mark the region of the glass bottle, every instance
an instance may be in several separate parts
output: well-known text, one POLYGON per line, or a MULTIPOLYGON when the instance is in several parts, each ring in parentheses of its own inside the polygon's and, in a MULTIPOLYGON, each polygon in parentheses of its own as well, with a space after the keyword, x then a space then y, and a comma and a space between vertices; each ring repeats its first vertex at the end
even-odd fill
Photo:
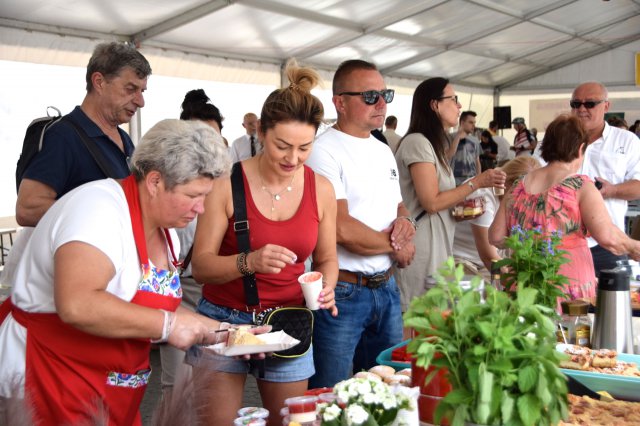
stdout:
POLYGON ((589 303, 582 300, 576 300, 572 301, 565 301, 561 303, 562 309, 562 318, 557 335, 557 341, 587 347, 591 348, 591 321, 588 316, 589 303))
POLYGON ((499 260, 494 258, 491 262, 491 285, 495 288, 499 290, 503 290, 503 287, 501 283, 501 271, 499 267, 497 267, 497 263, 499 260))

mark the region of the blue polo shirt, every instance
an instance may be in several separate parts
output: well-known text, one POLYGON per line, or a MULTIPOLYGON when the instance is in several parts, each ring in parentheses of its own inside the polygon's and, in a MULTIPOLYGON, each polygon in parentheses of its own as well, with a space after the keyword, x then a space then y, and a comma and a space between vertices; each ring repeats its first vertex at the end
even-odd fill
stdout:
MULTIPOLYGON (((61 120, 50 128, 45 134, 41 151, 35 155, 24 174, 24 178, 35 180, 50 186, 57 192, 56 200, 73 189, 85 183, 106 178, 91 154, 72 125, 61 120)), ((124 144, 125 153, 77 106, 69 115, 86 133, 96 144, 116 175, 111 178, 126 178, 130 173, 128 161, 134 150, 134 146, 128 134, 118 127, 118 131, 124 144)))

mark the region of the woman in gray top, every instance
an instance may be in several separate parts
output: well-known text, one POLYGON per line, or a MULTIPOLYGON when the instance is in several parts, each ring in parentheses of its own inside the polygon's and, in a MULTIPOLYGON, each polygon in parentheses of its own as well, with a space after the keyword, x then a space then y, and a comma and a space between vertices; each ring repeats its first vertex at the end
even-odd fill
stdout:
POLYGON ((461 107, 453 87, 446 78, 435 77, 424 81, 416 88, 413 99, 410 123, 407 133, 400 142, 395 157, 399 168, 400 182, 404 203, 418 223, 418 229, 414 240, 416 248, 415 259, 409 267, 397 270, 396 276, 401 292, 402 309, 406 310, 412 298, 425 292, 427 288, 427 278, 433 274, 452 253, 452 249, 455 227, 455 221, 449 210, 477 189, 496 186, 503 187, 505 180, 504 172, 496 170, 488 170, 474 177, 457 187, 446 157, 446 149, 449 143, 447 136, 448 129, 457 125, 461 107))

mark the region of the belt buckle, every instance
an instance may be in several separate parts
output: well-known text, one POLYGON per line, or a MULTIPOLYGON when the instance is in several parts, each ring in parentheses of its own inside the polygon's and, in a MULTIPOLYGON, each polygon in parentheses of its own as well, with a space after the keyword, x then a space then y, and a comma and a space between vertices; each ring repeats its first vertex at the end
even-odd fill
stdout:
POLYGON ((376 289, 382 286, 387 280, 387 276, 386 272, 384 273, 379 273, 369 277, 367 277, 367 282, 366 287, 370 288, 371 289, 376 289))

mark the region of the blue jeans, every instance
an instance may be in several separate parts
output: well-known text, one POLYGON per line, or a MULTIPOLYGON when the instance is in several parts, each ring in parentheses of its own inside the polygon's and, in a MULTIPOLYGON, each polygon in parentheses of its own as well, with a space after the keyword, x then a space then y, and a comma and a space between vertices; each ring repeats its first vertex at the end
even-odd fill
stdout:
POLYGON ((629 256, 625 255, 615 255, 609 251, 598 245, 595 246, 590 248, 593 260, 595 272, 597 277, 599 276, 601 270, 612 269, 616 267, 616 260, 627 260, 629 256))
MULTIPOLYGON (((229 373, 242 374, 251 374, 262 380, 272 382, 291 382, 305 380, 314 374, 314 369, 311 349, 306 354, 296 358, 289 358, 267 357, 264 361, 251 359, 247 361, 237 358, 218 355, 212 351, 204 350, 197 345, 191 347, 186 354, 186 363, 197 367, 229 373), (258 376, 261 366, 263 370, 263 377, 258 376)), ((196 311, 210 318, 235 324, 252 324, 252 313, 248 313, 212 303, 201 297, 196 311)))
POLYGON ((315 318, 313 344, 316 374, 309 379, 309 388, 331 387, 340 381, 350 378, 353 372, 369 369, 377 364, 376 359, 380 352, 401 342, 403 325, 400 302, 400 293, 393 276, 377 289, 370 289, 360 285, 339 281, 335 290, 335 300, 339 311, 337 317, 332 317, 327 310, 314 311, 315 318))

